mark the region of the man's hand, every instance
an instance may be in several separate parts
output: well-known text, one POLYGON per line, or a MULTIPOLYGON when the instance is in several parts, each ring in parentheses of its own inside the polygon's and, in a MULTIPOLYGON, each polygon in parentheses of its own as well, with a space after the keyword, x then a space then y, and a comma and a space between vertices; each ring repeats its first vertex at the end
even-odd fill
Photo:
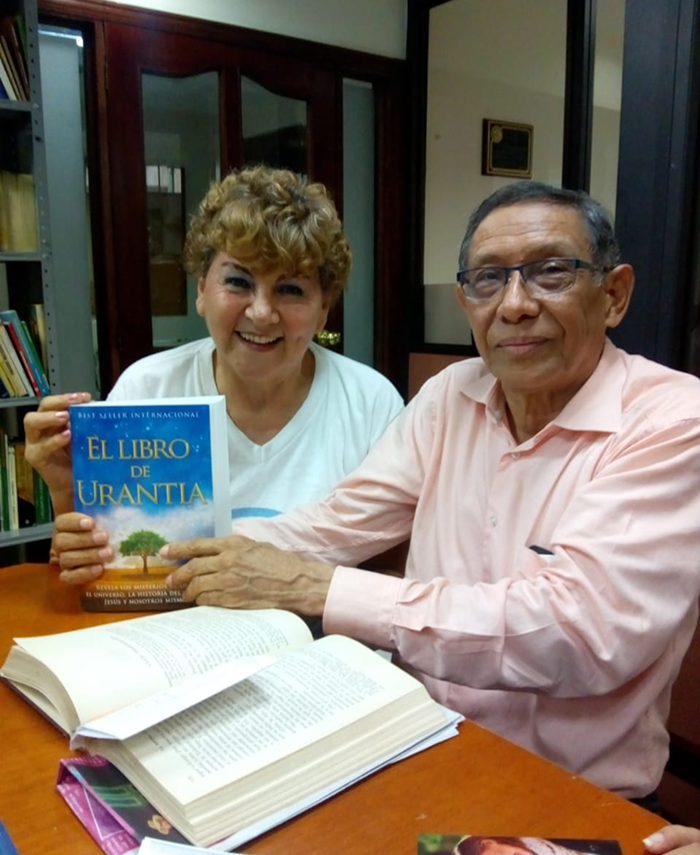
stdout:
POLYGON ((186 587, 184 598, 200 605, 213 605, 231 608, 281 608, 308 616, 322 616, 333 571, 332 567, 321 562, 306 561, 293 553, 281 550, 269 544, 238 536, 221 538, 200 538, 170 544, 160 552, 166 558, 188 561, 167 578, 170 587, 186 587))
POLYGON ((71 512, 60 515, 56 518, 52 546, 52 562, 59 564, 61 568, 60 579, 64 582, 74 585, 85 583, 100 576, 104 570, 103 563, 113 558, 113 550, 109 547, 107 533, 96 528, 95 520, 90 516, 76 512, 71 512))
POLYGON ((675 855, 700 855, 700 830, 677 825, 670 825, 663 828, 643 841, 647 851, 656 855, 664 855, 671 852, 675 855))

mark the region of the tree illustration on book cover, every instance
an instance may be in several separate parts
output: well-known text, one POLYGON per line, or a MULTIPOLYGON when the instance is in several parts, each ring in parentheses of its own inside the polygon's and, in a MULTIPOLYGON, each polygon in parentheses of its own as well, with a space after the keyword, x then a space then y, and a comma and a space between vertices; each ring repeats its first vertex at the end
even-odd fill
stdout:
POLYGON ((165 579, 174 564, 160 556, 159 549, 170 541, 227 533, 230 523, 227 486, 228 470, 227 452, 224 405, 214 410, 211 403, 195 403, 202 398, 175 404, 171 401, 152 403, 89 404, 71 408, 71 446, 76 510, 91 515, 107 534, 116 558, 105 566, 105 573, 83 591, 83 606, 91 610, 148 610, 184 606, 180 592, 165 587, 165 579), (223 438, 211 425, 216 415, 223 419, 223 438))

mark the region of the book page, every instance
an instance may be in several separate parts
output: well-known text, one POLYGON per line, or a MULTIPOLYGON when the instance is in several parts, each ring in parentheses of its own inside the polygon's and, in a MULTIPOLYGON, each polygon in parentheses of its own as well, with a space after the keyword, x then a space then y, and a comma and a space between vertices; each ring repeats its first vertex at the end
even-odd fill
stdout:
MULTIPOLYGON (((167 785, 167 789, 181 805, 198 799, 327 737, 397 700, 417 692, 428 706, 436 727, 443 724, 442 713, 419 682, 359 643, 343 637, 331 635, 284 656, 271 666, 233 687, 115 747, 119 756, 133 755, 154 779, 167 785)), ((88 750, 113 758, 112 744, 87 742, 88 750)))
MULTIPOLYGON (((17 645, 40 661, 56 676, 74 703, 79 721, 66 723, 70 729, 182 682, 192 675, 202 674, 240 658, 280 652, 311 642, 311 635, 304 621, 291 613, 277 610, 240 611, 208 606, 202 606, 49 636, 15 639, 17 645)), ((2 671, 7 678, 21 681, 21 677, 10 669, 11 653, 2 671)))

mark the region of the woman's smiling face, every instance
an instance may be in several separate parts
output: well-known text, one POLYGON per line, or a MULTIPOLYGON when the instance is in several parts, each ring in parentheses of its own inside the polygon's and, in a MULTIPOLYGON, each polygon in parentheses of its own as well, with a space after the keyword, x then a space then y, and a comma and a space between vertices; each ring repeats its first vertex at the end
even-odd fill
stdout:
POLYGON ((204 318, 216 348, 218 364, 225 370, 232 371, 241 382, 277 382, 298 376, 304 357, 315 334, 325 326, 329 309, 317 274, 309 277, 287 277, 278 270, 262 272, 246 267, 227 254, 219 252, 213 260, 205 277, 198 280, 197 312, 204 318))

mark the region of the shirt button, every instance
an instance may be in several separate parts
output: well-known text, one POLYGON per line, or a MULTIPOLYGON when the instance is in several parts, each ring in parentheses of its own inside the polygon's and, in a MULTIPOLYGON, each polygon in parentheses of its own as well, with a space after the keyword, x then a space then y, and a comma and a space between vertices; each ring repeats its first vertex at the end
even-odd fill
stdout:
POLYGON ((493 513, 490 517, 490 522, 492 526, 492 527, 496 527, 498 520, 497 521, 497 516, 493 513))
POLYGON ((512 459, 517 460, 519 459, 521 455, 520 452, 514 452, 511 454, 512 458, 512 459))

